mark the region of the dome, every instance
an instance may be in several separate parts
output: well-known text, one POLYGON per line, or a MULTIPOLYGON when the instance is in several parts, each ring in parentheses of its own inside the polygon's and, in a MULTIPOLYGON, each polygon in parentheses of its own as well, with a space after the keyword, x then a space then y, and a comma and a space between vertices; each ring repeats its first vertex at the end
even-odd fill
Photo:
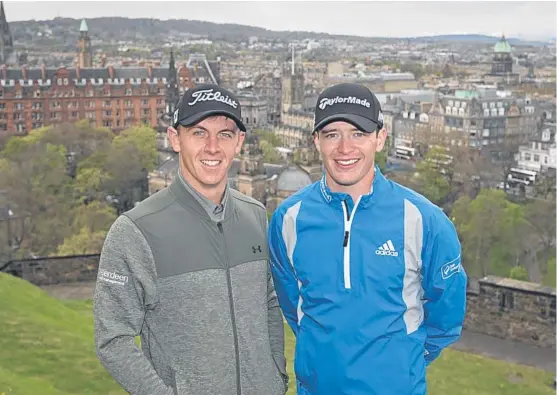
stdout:
POLYGON ((295 192, 312 183, 310 176, 304 171, 295 166, 291 166, 286 169, 279 174, 277 181, 277 190, 282 191, 295 192))
POLYGON ((504 36, 503 36, 500 41, 497 42, 494 47, 494 52, 497 53, 510 53, 512 49, 510 45, 506 40, 504 36))

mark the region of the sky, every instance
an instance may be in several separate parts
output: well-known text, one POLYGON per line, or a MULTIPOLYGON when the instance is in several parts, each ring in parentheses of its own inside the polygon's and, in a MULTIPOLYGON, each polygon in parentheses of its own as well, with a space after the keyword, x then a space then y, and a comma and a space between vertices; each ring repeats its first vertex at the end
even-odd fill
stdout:
POLYGON ((384 1, 252 1, 248 2, 220 1, 177 1, 171 2, 155 1, 31 1, 3 1, 8 21, 35 20, 51 19, 56 17, 91 18, 106 16, 117 16, 133 18, 180 19, 200 20, 221 23, 234 23, 261 27, 273 30, 295 30, 377 37, 406 37, 445 34, 485 34, 495 36, 504 35, 528 40, 547 39, 557 36, 557 10, 555 1, 419 1, 404 2, 384 1))

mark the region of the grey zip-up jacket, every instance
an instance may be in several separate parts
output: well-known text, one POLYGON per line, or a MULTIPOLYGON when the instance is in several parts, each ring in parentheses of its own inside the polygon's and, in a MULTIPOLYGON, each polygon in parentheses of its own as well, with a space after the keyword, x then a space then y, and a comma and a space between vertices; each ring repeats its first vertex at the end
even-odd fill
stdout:
POLYGON ((101 255, 94 299, 95 342, 98 358, 110 373, 131 395, 284 395, 287 385, 283 321, 270 274, 266 229, 267 220, 265 208, 258 202, 231 189, 227 195, 225 216, 221 222, 213 222, 205 210, 177 178, 169 187, 151 196, 117 219, 108 232, 101 255), (141 349, 135 345, 134 337, 141 335, 141 349))

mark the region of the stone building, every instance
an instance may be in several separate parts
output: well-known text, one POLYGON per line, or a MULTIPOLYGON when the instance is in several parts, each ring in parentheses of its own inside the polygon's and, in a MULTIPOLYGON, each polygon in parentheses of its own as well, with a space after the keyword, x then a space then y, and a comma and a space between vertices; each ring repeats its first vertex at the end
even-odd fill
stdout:
POLYGON ((465 329, 495 337, 514 340, 546 348, 556 348, 556 292, 554 288, 544 286, 534 283, 493 276, 488 276, 479 280, 477 287, 471 287, 468 292, 467 299, 467 312, 465 324, 465 329))
POLYGON ((180 96, 187 89, 204 82, 218 83, 219 62, 209 62, 203 54, 192 54, 185 65, 177 67, 172 53, 167 67, 146 64, 140 67, 116 67, 111 64, 94 67, 89 27, 85 20, 81 21, 79 37, 77 37, 77 49, 75 66, 52 68, 43 65, 39 68, 15 67, 9 59, 13 54, 12 42, 2 3, 0 7, 0 81, 0 134, 9 135, 24 135, 30 131, 41 127, 66 122, 75 122, 81 119, 87 119, 97 127, 106 127, 116 132, 134 125, 142 124, 157 128, 161 126, 161 120, 167 117, 180 96))
POLYGON ((484 75, 484 82, 487 84, 495 84, 499 86, 510 85, 515 85, 519 84, 520 80, 519 74, 513 72, 513 67, 512 48, 503 35, 499 41, 495 45, 493 51, 492 64, 492 68, 490 73, 484 75))
POLYGON ((265 128, 268 123, 268 105, 266 100, 250 93, 244 92, 240 92, 237 96, 242 108, 242 115, 243 121, 247 129, 251 131, 265 128))

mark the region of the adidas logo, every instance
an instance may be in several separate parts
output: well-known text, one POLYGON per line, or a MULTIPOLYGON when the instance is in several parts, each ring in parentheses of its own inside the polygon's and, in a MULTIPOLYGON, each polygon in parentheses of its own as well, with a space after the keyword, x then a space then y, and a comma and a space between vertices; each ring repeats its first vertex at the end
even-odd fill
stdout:
POLYGON ((391 240, 389 240, 381 246, 376 250, 376 254, 379 255, 390 256, 394 256, 394 257, 398 256, 398 252, 395 249, 393 244, 391 240))

